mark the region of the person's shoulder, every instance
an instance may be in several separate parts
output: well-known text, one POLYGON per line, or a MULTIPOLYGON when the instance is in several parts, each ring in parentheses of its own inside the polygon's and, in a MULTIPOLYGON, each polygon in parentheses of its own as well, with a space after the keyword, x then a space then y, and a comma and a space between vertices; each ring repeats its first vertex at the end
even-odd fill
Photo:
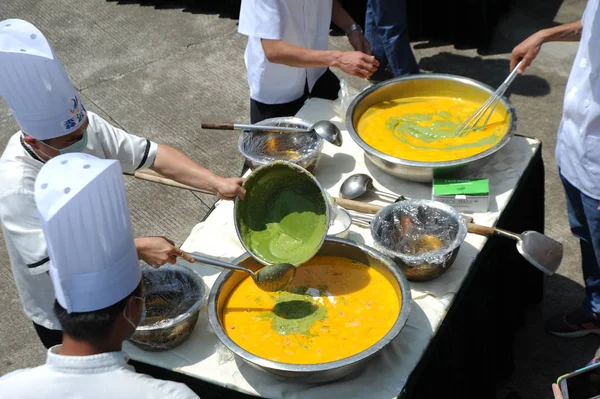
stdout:
POLYGON ((88 130, 96 131, 101 130, 107 126, 112 126, 110 123, 100 116, 95 113, 91 111, 87 111, 87 115, 89 124, 88 126, 88 130))
POLYGON ((20 141, 21 133, 19 132, 10 138, 4 152, 0 158, 0 198, 13 194, 13 193, 32 192, 34 185, 35 179, 40 168, 39 161, 29 157, 20 141))
POLYGON ((35 378, 41 374, 46 366, 42 365, 37 367, 21 369, 16 370, 0 377, 0 392, 4 393, 12 387, 18 388, 20 386, 21 388, 25 387, 32 378, 35 378))
POLYGON ((138 388, 141 392, 145 391, 148 393, 147 397, 153 397, 153 395, 165 399, 196 399, 200 397, 184 384, 165 380, 157 379, 148 375, 135 372, 135 371, 124 369, 120 371, 126 375, 132 380, 131 383, 137 382, 138 388))

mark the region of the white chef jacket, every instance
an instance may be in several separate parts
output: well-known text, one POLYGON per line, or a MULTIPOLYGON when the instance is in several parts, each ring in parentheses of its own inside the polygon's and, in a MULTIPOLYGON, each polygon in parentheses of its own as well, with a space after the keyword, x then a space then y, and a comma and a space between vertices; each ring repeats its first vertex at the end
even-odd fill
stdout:
MULTIPOLYGON (((40 224, 34 196, 34 183, 38 173, 44 163, 22 139, 22 132, 17 132, 10 140, 0 160, 0 219, 15 281, 26 315, 36 323, 50 329, 61 330, 61 326, 53 314, 54 294, 52 283, 48 274, 49 262, 45 240, 40 224)), ((157 153, 157 144, 145 139, 127 133, 113 126, 97 115, 88 111, 89 125, 87 129, 88 143, 84 152, 103 159, 119 159, 123 172, 131 173, 137 169, 151 166, 157 153)))
POLYGON ((125 352, 112 352, 89 356, 63 356, 58 354, 61 345, 49 349, 46 364, 39 367, 19 370, 8 374, 0 378, 0 399, 45 399, 95 398, 126 399, 186 399, 199 397, 184 384, 155 379, 147 375, 136 373, 134 369, 127 364, 128 357, 125 352))
POLYGON ((296 100, 304 94, 306 83, 311 91, 316 82, 326 70, 326 68, 297 68, 284 65, 271 63, 267 60, 260 39, 281 40, 305 48, 317 50, 328 50, 328 37, 332 14, 332 0, 242 0, 240 14, 238 31, 249 37, 245 53, 245 62, 246 66, 251 98, 262 103, 271 104, 282 104, 296 100))
POLYGON ((583 29, 580 45, 567 83, 564 101, 562 121, 559 128, 556 151, 556 160, 561 173, 569 182, 588 196, 600 200, 600 59, 600 17, 598 8, 599 0, 589 0, 582 18, 583 29))

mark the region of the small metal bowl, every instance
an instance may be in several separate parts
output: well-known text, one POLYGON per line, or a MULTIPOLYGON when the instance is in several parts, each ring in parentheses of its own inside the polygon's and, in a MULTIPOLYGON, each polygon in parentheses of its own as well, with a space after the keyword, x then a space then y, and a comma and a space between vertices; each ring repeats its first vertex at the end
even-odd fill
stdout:
MULTIPOLYGON (((260 166, 276 161, 285 161, 293 163, 310 171, 314 170, 324 145, 323 139, 313 131, 307 133, 273 132, 261 132, 246 130, 240 136, 238 143, 239 152, 244 156, 252 170, 260 166)), ((263 125, 286 127, 310 128, 313 123, 294 117, 269 118, 256 124, 263 125)))
POLYGON ((146 309, 147 315, 145 320, 137 329, 130 342, 142 350, 151 351, 163 351, 175 348, 189 338, 196 325, 201 305, 205 303, 207 299, 208 289, 201 277, 189 268, 176 264, 174 265, 166 265, 158 269, 154 269, 149 266, 143 266, 142 271, 144 282, 146 309))
POLYGON ((347 239, 349 235, 349 231, 352 224, 352 218, 348 211, 340 207, 337 208, 335 217, 332 222, 327 232, 327 237, 335 237, 345 239, 347 239))
POLYGON ((467 224, 463 216, 451 206, 439 202, 428 200, 407 200, 386 206, 375 215, 371 223, 371 232, 376 248, 394 260, 402 270, 408 279, 412 281, 428 281, 436 278, 443 274, 454 262, 458 253, 459 249, 467 234, 467 224), (444 244, 442 248, 419 254, 404 253, 399 250, 402 234, 399 220, 404 216, 409 216, 413 220, 417 219, 422 233, 442 238, 444 244))

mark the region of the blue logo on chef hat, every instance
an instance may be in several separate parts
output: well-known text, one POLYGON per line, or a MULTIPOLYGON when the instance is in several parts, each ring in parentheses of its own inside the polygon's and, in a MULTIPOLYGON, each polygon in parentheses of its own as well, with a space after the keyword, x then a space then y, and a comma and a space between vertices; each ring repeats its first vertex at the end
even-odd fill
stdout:
POLYGON ((68 119, 63 122, 64 129, 68 131, 73 129, 82 123, 85 118, 86 114, 85 108, 77 95, 70 99, 70 111, 73 117, 68 119))

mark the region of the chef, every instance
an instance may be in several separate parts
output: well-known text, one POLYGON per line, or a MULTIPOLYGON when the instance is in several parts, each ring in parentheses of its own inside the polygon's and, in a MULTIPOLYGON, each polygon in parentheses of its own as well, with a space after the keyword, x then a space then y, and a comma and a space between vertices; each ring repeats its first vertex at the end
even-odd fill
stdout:
POLYGON ((245 58, 251 101, 251 122, 255 123, 268 118, 295 115, 309 96, 333 100, 337 98, 340 86, 338 78, 331 72, 330 67, 335 67, 353 76, 367 78, 376 70, 379 63, 370 53, 370 46, 363 34, 361 28, 342 7, 338 0, 242 0, 239 23, 239 32, 248 36, 245 58), (350 43, 356 51, 346 51, 328 50, 329 29, 331 21, 345 31, 350 43))
POLYGON ((0 378, 0 398, 65 398, 69 397, 136 398, 198 398, 195 394, 183 384, 154 379, 146 375, 138 374, 127 363, 128 357, 122 350, 123 341, 133 334, 145 315, 144 287, 135 247, 120 166, 118 161, 100 159, 86 154, 77 153, 62 155, 50 160, 40 169, 35 187, 35 200, 50 256, 49 269, 55 292, 54 311, 64 331, 63 343, 49 349, 46 364, 35 368, 15 371, 0 378))
POLYGON ((539 53, 543 44, 552 41, 580 41, 578 51, 567 83, 563 107, 562 119, 558 129, 558 135, 556 149, 556 160, 566 196, 568 218, 572 233, 580 239, 581 257, 586 294, 580 306, 572 311, 555 315, 547 321, 547 329, 554 335, 576 338, 592 333, 600 336, 600 99, 600 0, 589 0, 587 4, 582 18, 577 21, 538 31, 514 48, 512 52, 511 69, 522 59, 521 71, 528 67, 539 53))
MULTIPOLYGON (((26 21, 11 19, 0 22, 0 96, 6 101, 21 130, 11 137, 0 159, 0 218, 16 284, 26 314, 32 321, 37 332, 46 348, 61 341, 60 325, 51 310, 54 296, 48 270, 49 266, 46 245, 40 226, 33 196, 33 185, 40 168, 50 159, 64 153, 83 152, 99 157, 119 160, 123 172, 131 173, 140 168, 150 168, 181 183, 211 191, 227 200, 244 193, 240 179, 219 177, 196 163, 177 150, 127 133, 113 126, 86 108, 44 35, 35 27, 26 21)), ((144 237, 135 240, 139 258, 155 267, 169 262, 173 263, 181 251, 162 237, 144 237)), ((68 181, 70 176, 66 174, 61 177, 68 181)))

